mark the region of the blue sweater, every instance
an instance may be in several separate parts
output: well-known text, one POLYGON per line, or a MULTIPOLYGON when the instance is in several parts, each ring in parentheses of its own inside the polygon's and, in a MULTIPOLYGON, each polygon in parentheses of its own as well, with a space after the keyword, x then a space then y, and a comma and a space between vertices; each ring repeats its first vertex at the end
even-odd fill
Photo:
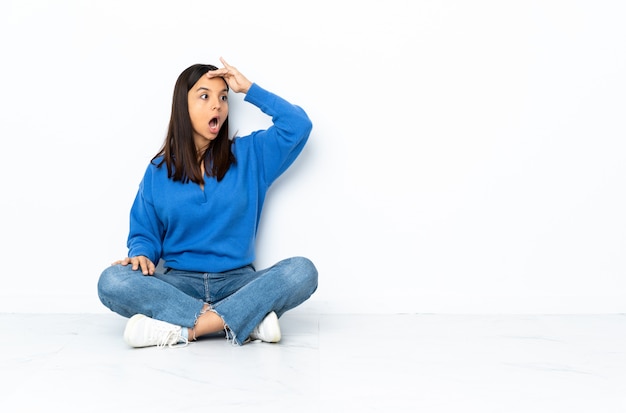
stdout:
POLYGON ((202 272, 222 272, 251 264, 255 259, 255 243, 259 221, 266 194, 270 186, 297 158, 309 137, 313 125, 302 109, 267 91, 253 83, 244 99, 272 117, 273 125, 266 130, 256 131, 247 136, 235 138, 232 149, 237 161, 227 172, 220 183, 213 177, 205 176, 204 189, 192 182, 184 183, 168 178, 165 165, 159 168, 153 162, 148 166, 130 212, 130 229, 127 243, 130 257, 142 255, 148 257, 156 265, 161 258, 167 267, 183 270, 202 272))

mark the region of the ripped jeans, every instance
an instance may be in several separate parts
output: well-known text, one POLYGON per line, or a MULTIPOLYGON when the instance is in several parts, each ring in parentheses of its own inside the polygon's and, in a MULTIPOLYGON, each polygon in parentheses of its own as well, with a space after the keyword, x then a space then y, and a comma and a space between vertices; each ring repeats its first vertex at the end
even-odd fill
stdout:
POLYGON ((294 257, 283 260, 269 268, 257 271, 252 265, 220 273, 205 273, 166 269, 151 276, 144 276, 140 270, 133 271, 130 264, 126 266, 114 265, 103 271, 98 282, 98 294, 102 303, 112 311, 128 318, 139 313, 149 317, 187 328, 193 328, 206 302, 222 319, 227 326, 226 335, 230 335, 235 344, 242 345, 253 330, 269 312, 275 311, 278 316, 306 301, 317 289, 317 270, 311 261, 302 257, 294 257))

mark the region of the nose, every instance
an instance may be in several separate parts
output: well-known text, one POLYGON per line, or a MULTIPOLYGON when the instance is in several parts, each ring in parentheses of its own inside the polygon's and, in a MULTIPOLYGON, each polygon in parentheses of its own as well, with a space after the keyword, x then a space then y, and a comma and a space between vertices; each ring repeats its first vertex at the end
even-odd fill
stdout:
POLYGON ((219 110, 221 107, 221 103, 219 99, 212 101, 211 109, 212 108, 214 110, 219 110))

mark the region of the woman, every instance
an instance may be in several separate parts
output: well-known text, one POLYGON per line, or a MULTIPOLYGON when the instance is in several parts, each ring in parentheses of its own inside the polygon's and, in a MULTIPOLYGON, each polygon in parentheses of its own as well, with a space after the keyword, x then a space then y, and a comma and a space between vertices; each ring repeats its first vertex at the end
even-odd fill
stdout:
POLYGON ((194 65, 183 71, 176 82, 167 136, 161 149, 148 166, 131 209, 128 242, 128 257, 115 262, 100 275, 98 292, 101 302, 114 312, 129 318, 124 333, 124 339, 131 347, 170 346, 188 343, 202 336, 223 331, 233 343, 241 345, 250 340, 277 342, 282 338, 278 318, 310 297, 317 288, 317 270, 310 260, 302 257, 289 258, 263 270, 256 270, 253 265, 255 254, 254 246, 262 208, 268 188, 294 161, 306 143, 312 128, 311 121, 302 109, 265 90, 245 77, 234 67, 220 59, 224 67, 220 69, 211 65, 194 65), (247 136, 229 139, 228 118, 228 91, 245 94, 245 100, 272 117, 273 125, 266 130, 256 131, 247 136), (164 260, 164 271, 156 271, 159 260, 164 260))

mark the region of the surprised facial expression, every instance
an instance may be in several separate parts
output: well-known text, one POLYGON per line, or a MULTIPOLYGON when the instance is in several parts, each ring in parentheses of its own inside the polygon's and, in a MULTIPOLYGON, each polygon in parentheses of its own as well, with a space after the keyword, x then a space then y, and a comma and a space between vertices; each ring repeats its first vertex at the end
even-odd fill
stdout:
POLYGON ((188 102, 189 114, 192 126, 195 145, 198 150, 208 147, 212 141, 217 137, 218 133, 228 116, 228 90, 225 81, 221 78, 209 78, 202 76, 194 86, 188 91, 188 102))

